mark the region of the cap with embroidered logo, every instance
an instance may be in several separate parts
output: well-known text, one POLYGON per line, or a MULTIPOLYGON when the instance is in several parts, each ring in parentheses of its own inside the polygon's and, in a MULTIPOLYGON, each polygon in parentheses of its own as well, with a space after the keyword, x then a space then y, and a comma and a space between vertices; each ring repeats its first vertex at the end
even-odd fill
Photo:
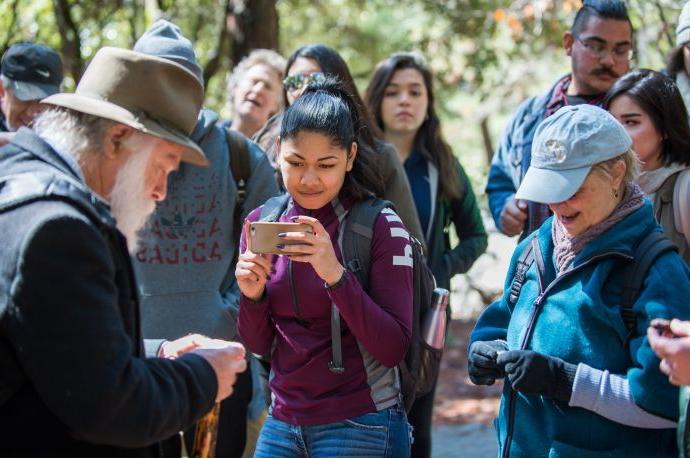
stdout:
POLYGON ((583 104, 574 106, 565 106, 543 121, 537 128, 532 146, 530 166, 516 194, 516 198, 542 203, 556 203, 566 201, 576 193, 588 175, 593 165, 616 157, 628 151, 632 145, 632 141, 625 129, 609 112, 593 105, 583 104))

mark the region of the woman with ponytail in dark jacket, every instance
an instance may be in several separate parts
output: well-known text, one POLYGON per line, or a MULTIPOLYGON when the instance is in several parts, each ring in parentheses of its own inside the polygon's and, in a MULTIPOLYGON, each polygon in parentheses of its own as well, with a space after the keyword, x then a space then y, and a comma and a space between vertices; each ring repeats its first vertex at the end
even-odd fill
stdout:
MULTIPOLYGON (((393 146, 380 138, 382 134, 371 121, 346 63, 335 49, 321 44, 311 44, 300 47, 288 57, 285 71, 286 78, 283 82, 284 96, 284 106, 288 107, 301 95, 306 87, 312 83, 322 81, 325 76, 338 78, 354 102, 359 116, 362 120, 362 125, 357 134, 359 145, 365 145, 374 152, 373 170, 381 176, 384 185, 378 197, 392 202, 403 222, 413 236, 424 243, 419 221, 408 182, 393 146)), ((275 164, 275 141, 278 136, 282 117, 282 112, 269 120, 253 139, 264 148, 270 161, 275 164)))
MULTIPOLYGON (((410 452, 410 429, 401 401, 397 366, 406 355, 412 332, 412 301, 413 293, 410 237, 399 217, 390 209, 383 210, 374 223, 370 257, 369 286, 365 292, 355 275, 344 269, 338 238, 346 213, 358 202, 380 192, 382 184, 372 167, 374 153, 357 139, 362 123, 353 99, 341 84, 327 78, 309 85, 303 94, 284 112, 277 149, 277 160, 284 186, 290 197, 278 221, 311 225, 312 233, 289 232, 278 235, 287 243, 277 245, 280 255, 254 254, 243 236, 236 271, 237 282, 242 293, 238 329, 247 347, 254 353, 271 355, 270 387, 273 393, 271 411, 258 440, 255 456, 260 458, 322 456, 357 457, 408 457, 410 452), (332 368, 331 313, 333 306, 340 315, 343 371, 332 368), (289 245, 288 241, 298 241, 300 245, 289 245)), ((248 222, 260 219, 261 208, 248 215, 248 222)))

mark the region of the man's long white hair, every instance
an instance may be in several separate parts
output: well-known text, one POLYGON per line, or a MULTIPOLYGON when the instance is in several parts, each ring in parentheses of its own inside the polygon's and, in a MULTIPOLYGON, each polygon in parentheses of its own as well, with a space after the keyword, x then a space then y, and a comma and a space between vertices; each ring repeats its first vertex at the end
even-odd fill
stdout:
MULTIPOLYGON (((146 192, 146 170, 153 148, 146 134, 136 132, 121 143, 132 154, 118 172, 113 188, 108 196, 112 212, 117 221, 117 227, 126 237, 129 251, 133 252, 137 245, 137 233, 144 225, 155 208, 156 203, 146 192)), ((62 108, 53 108, 41 114, 34 122, 33 130, 55 149, 72 155, 80 166, 95 158, 101 151, 106 130, 116 123, 112 121, 62 108)))

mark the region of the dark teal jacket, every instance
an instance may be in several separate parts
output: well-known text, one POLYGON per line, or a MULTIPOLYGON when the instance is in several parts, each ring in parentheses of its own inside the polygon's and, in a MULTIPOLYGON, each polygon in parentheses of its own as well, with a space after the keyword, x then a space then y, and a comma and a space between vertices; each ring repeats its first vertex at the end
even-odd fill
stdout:
POLYGON ((459 162, 454 160, 460 180, 460 197, 455 199, 442 199, 438 197, 438 173, 432 165, 430 176, 431 195, 436 197, 432 206, 432 222, 429 226, 425 237, 428 251, 428 261, 439 287, 450 289, 450 280, 454 275, 467 272, 479 256, 487 249, 487 234, 484 227, 478 204, 469 179, 459 162), (459 243, 451 249, 450 228, 453 224, 459 243))
MULTIPOLYGON (((627 376, 635 403, 648 412, 675 421, 678 415, 678 391, 659 370, 659 361, 647 342, 646 331, 651 318, 690 317, 690 270, 675 252, 669 252, 659 257, 650 269, 634 305, 637 321, 636 331, 626 344, 627 330, 620 313, 623 263, 632 258, 634 243, 650 231, 660 230, 654 219, 650 202, 645 201, 644 205, 587 245, 574 260, 572 268, 556 280, 551 231, 552 217, 517 247, 508 272, 503 298, 490 306, 481 316, 471 336, 470 342, 505 338, 511 350, 524 348, 560 358, 574 364, 583 363, 595 368, 627 376), (546 272, 540 307, 532 307, 540 293, 535 263, 528 271, 519 296, 514 306, 508 303, 508 295, 519 255, 534 237, 538 237, 546 272)), ((673 429, 656 430, 636 428, 614 422, 590 411, 538 396, 514 392, 506 383, 496 424, 501 451, 508 446, 511 457, 566 457, 632 456, 639 457, 672 456, 676 453, 673 429), (511 441, 507 439, 509 427, 513 428, 511 441)))

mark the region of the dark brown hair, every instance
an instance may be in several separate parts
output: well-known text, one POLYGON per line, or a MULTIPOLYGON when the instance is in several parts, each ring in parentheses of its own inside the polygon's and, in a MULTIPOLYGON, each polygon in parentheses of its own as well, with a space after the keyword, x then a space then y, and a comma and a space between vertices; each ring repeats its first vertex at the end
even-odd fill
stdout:
POLYGON ((690 126, 688 122, 688 113, 679 90, 674 81, 669 77, 659 72, 647 69, 641 69, 630 72, 619 79, 608 91, 603 104, 604 108, 608 110, 613 100, 619 96, 625 95, 631 98, 648 114, 656 128, 663 138, 661 157, 662 163, 668 166, 674 161, 690 166, 690 126))
MULTIPOLYGON (((321 44, 309 44, 299 48, 288 57, 284 74, 288 75, 291 67, 297 59, 301 57, 315 61, 325 75, 338 79, 353 99, 359 113, 359 117, 363 120, 363 126, 358 135, 360 141, 366 142, 370 147, 375 149, 377 139, 382 139, 382 133, 370 122, 369 115, 361 98, 347 64, 336 50, 328 46, 321 44)), ((289 103, 286 90, 283 87, 284 106, 288 107, 289 103)))
POLYGON ((441 197, 449 198, 459 198, 462 192, 460 185, 460 180, 451 148, 442 135, 440 121, 435 109, 432 74, 422 57, 414 53, 396 53, 378 64, 366 90, 365 97, 365 102, 377 126, 381 131, 385 130, 381 113, 381 106, 385 91, 396 71, 406 69, 415 69, 422 75, 428 96, 427 116, 415 135, 414 148, 439 170, 439 191, 441 197))
POLYGON ((342 82, 332 77, 327 77, 325 81, 308 85, 304 92, 283 114, 280 135, 282 141, 296 138, 300 132, 309 132, 321 134, 329 138, 333 144, 348 151, 353 142, 358 144, 358 151, 351 171, 346 173, 342 189, 357 200, 362 200, 372 194, 379 195, 383 194, 383 184, 378 173, 372 150, 359 143, 357 134, 362 130, 362 120, 353 97, 342 82))
POLYGON ((685 72, 684 53, 683 54, 684 45, 674 47, 669 54, 667 61, 667 70, 670 75, 675 78, 676 75, 681 72, 685 72))

